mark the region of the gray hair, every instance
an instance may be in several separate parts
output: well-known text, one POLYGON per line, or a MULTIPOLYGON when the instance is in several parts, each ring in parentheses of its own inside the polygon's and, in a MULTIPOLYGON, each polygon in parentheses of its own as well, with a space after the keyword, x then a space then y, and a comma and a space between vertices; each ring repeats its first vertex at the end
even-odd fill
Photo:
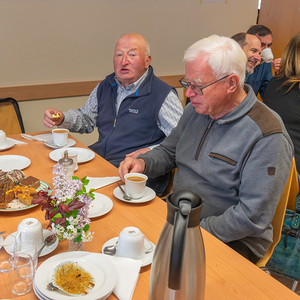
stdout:
POLYGON ((189 47, 185 52, 183 61, 186 62, 196 61, 200 55, 204 54, 209 57, 208 61, 208 65, 212 70, 214 76, 218 79, 229 74, 236 74, 239 78, 239 86, 243 86, 245 78, 247 58, 244 52, 236 41, 228 37, 220 36, 216 35, 212 35, 198 41, 189 47))

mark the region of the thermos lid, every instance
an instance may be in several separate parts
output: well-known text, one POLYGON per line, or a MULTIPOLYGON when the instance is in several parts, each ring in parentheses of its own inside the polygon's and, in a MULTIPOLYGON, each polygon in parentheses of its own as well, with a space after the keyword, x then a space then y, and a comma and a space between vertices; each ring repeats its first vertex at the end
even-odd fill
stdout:
POLYGON ((175 192, 168 195, 166 199, 166 200, 168 207, 168 211, 167 220, 170 224, 174 225, 174 221, 175 213, 178 211, 179 207, 180 201, 186 201, 190 203, 190 210, 189 214, 189 218, 188 227, 192 227, 199 226, 200 220, 200 216, 203 203, 203 201, 201 197, 194 193, 190 191, 186 190, 180 190, 175 192))

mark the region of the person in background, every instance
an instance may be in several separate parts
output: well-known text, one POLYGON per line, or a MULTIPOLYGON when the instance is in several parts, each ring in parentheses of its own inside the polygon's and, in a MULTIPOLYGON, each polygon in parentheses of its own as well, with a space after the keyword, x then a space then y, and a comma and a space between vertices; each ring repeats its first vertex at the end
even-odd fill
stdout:
POLYGON ((260 64, 261 60, 260 49, 261 51, 260 41, 256 36, 242 32, 234 35, 231 38, 235 40, 240 46, 245 53, 247 58, 246 71, 246 76, 253 73, 256 67, 260 64))
POLYGON ((249 85, 244 85, 245 71, 247 59, 240 46, 231 38, 213 35, 197 42, 188 48, 184 56, 186 76, 179 82, 187 89, 186 94, 191 100, 191 104, 186 107, 180 120, 169 136, 156 148, 135 158, 127 158, 119 165, 118 174, 124 181, 124 175, 130 172, 139 172, 154 177, 165 173, 177 167, 172 190, 190 190, 203 198, 204 202, 201 214, 200 226, 254 263, 264 256, 272 242, 273 232, 271 223, 278 203, 288 178, 293 154, 293 145, 279 116, 258 100, 249 85))
POLYGON ((264 99, 264 103, 280 115, 291 138, 294 144, 296 165, 298 173, 300 173, 300 32, 299 32, 291 38, 282 55, 280 67, 278 72, 270 81, 266 89, 264 99))
MULTIPOLYGON (((72 132, 91 133, 97 126, 99 134, 99 138, 97 142, 90 146, 91 149, 117 167, 126 156, 135 157, 152 149, 164 140, 176 125, 183 111, 182 104, 178 97, 176 90, 155 76, 151 64, 150 47, 145 38, 139 34, 131 33, 122 36, 116 43, 113 57, 114 73, 109 75, 93 90, 83 108, 63 112, 53 108, 49 108, 45 111, 43 122, 46 127, 51 128, 55 125, 60 127, 68 129, 72 132)), ((163 192, 169 180, 170 174, 162 174, 161 178, 149 179, 147 183, 159 196, 163 192)))
MULTIPOLYGON (((251 85, 256 95, 259 93, 261 98, 264 99, 264 94, 266 87, 270 80, 273 76, 272 67, 273 67, 275 74, 279 70, 280 62, 281 58, 277 58, 270 63, 263 62, 255 68, 253 73, 246 76, 245 83, 251 85)), ((253 25, 248 29, 247 33, 254 35, 258 37, 261 43, 261 51, 267 48, 271 49, 273 41, 273 36, 271 30, 267 27, 263 25, 253 25)), ((263 53, 262 56, 263 58, 263 53)))

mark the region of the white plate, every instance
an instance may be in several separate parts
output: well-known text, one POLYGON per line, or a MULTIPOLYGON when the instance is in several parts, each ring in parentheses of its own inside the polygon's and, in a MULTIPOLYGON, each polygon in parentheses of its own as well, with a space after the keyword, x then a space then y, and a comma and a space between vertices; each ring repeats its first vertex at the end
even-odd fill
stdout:
POLYGON ((4 172, 8 172, 12 170, 17 169, 21 170, 24 169, 30 165, 31 163, 30 159, 24 156, 16 155, 1 155, 0 158, 0 170, 1 168, 4 172))
POLYGON ((88 216, 88 218, 92 218, 101 216, 107 213, 112 209, 113 205, 113 204, 112 200, 108 197, 102 194, 95 192, 93 192, 95 196, 95 198, 92 202, 89 207, 88 216))
MULTIPOLYGON (((143 267, 148 265, 152 263, 154 253, 155 249, 155 245, 151 242, 144 239, 144 245, 145 251, 149 248, 149 242, 152 244, 153 250, 149 253, 145 254, 145 257, 142 262, 141 266, 143 267)), ((118 240, 118 237, 116 237, 111 239, 104 244, 102 248, 102 254, 104 250, 104 249, 106 246, 110 246, 115 245, 118 240)))
MULTIPOLYGON (((119 187, 115 188, 113 192, 114 196, 120 200, 128 203, 132 203, 134 204, 138 203, 142 203, 150 201, 155 198, 156 195, 154 191, 150 188, 146 186, 145 189, 145 191, 144 196, 138 199, 131 199, 130 201, 126 200, 123 198, 123 194, 119 187)), ((125 185, 122 185, 122 188, 125 189, 125 185)))
POLYGON ((55 144, 54 143, 52 139, 45 141, 45 145, 51 148, 58 149, 63 149, 65 148, 74 146, 76 143, 76 141, 72 139, 68 139, 68 141, 66 145, 64 146, 58 146, 55 144))
POLYGON ((44 299, 67 300, 74 300, 74 298, 61 291, 52 291, 47 289, 47 284, 52 281, 52 273, 55 266, 64 261, 75 261, 91 274, 95 279, 95 285, 91 292, 84 296, 80 296, 80 299, 87 300, 104 299, 110 295, 116 284, 117 280, 117 272, 114 266, 103 254, 97 253, 93 253, 82 251, 73 251, 61 253, 50 258, 43 262, 37 270, 34 280, 35 288, 44 299))
MULTIPOLYGON (((12 205, 16 207, 13 207, 4 209, 0 209, 0 212, 13 212, 25 210, 29 209, 38 205, 38 204, 28 206, 20 202, 20 201, 16 199, 10 203, 8 204, 12 206, 12 205)), ((37 191, 44 190, 48 190, 48 196, 51 192, 51 190, 49 185, 43 181, 40 180, 40 186, 36 189, 37 191)))
POLYGON ((14 146, 15 144, 16 143, 12 140, 7 140, 7 145, 5 146, 0 146, 0 151, 6 150, 14 146))
MULTIPOLYGON (((69 149, 77 152, 78 154, 77 162, 80 163, 86 162, 92 160, 95 156, 95 152, 94 152, 91 150, 83 148, 75 147, 73 147, 69 149)), ((68 150, 68 148, 60 148, 62 149, 57 149, 51 152, 50 152, 49 156, 52 160, 57 161, 63 157, 62 155, 65 150, 68 150)))
MULTIPOLYGON (((52 252, 57 248, 59 241, 57 238, 56 240, 53 244, 49 246, 45 246, 41 253, 40 253, 39 257, 45 256, 46 255, 52 252)), ((46 237, 47 237, 51 235, 52 233, 51 231, 44 229, 43 230, 43 238, 45 241, 46 237)), ((11 234, 16 237, 17 235, 17 231, 13 233, 11 234)), ((38 248, 37 252, 39 250, 38 248)))

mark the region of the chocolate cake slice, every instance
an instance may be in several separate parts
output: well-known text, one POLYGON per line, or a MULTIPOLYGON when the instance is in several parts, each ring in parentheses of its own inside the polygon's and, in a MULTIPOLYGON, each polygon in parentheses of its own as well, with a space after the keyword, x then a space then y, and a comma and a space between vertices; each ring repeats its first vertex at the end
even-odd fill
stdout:
POLYGON ((0 180, 7 178, 6 177, 7 172, 4 172, 4 171, 0 169, 0 180))
POLYGON ((13 181, 11 179, 7 178, 0 180, 0 189, 3 189, 5 192, 9 190, 13 189, 14 185, 13 181))
POLYGON ((30 186, 36 189, 40 186, 40 180, 32 176, 28 176, 28 177, 20 181, 19 184, 22 186, 30 186))
POLYGON ((2 188, 0 191, 0 209, 6 209, 6 205, 5 194, 6 194, 4 190, 2 188))

